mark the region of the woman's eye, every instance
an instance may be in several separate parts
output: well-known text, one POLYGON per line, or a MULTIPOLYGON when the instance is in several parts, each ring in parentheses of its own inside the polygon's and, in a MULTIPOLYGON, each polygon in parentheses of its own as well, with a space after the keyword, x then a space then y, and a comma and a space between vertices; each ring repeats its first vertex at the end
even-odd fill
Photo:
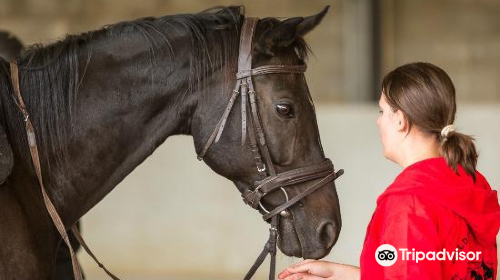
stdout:
POLYGON ((280 104, 276 105, 276 110, 279 115, 287 118, 291 118, 294 116, 292 107, 290 105, 286 104, 280 104))
POLYGON ((383 114, 383 110, 379 110, 379 113, 382 114, 383 114))

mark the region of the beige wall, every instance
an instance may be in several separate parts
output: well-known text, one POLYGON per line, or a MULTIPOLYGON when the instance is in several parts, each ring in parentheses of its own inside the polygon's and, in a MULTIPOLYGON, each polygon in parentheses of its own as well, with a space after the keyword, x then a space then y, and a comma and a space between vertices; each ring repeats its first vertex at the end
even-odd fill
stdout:
POLYGON ((413 61, 427 61, 432 62, 440 66, 449 73, 456 86, 459 100, 470 102, 500 102, 500 1, 492 0, 459 0, 455 1, 439 0, 423 0, 419 1, 409 0, 381 0, 384 5, 382 20, 384 24, 383 31, 384 50, 383 65, 384 72, 402 64, 413 61))

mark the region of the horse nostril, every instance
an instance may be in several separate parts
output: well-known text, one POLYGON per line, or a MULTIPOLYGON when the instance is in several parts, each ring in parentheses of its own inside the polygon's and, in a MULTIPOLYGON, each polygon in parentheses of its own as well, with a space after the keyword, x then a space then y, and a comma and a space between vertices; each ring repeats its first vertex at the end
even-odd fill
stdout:
POLYGON ((326 248, 331 248, 334 244, 336 240, 336 227, 334 223, 332 222, 323 222, 318 228, 318 233, 321 244, 326 248))

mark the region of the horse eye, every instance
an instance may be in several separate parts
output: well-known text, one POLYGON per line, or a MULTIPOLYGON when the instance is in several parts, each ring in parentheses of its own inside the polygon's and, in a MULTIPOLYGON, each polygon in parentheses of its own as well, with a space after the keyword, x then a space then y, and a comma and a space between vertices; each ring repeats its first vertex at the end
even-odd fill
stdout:
POLYGON ((294 116, 292 107, 290 105, 286 104, 280 104, 276 105, 276 110, 279 115, 287 118, 291 118, 294 116))

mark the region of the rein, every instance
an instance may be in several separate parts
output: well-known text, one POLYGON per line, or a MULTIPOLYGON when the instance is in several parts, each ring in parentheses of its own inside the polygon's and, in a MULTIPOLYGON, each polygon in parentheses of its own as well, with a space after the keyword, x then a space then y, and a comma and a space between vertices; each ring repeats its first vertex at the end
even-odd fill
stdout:
MULTIPOLYGON (((76 258, 76 255, 69 240, 68 234, 62 221, 47 193, 43 183, 40 160, 35 132, 27 109, 21 94, 19 84, 18 64, 14 61, 10 61, 11 80, 14 91, 14 100, 18 108, 23 115, 30 152, 31 157, 35 170, 36 174, 41 190, 46 208, 57 230, 69 249, 71 257, 74 276, 74 280, 83 280, 81 268, 76 258)), ((114 280, 121 280, 105 268, 98 260, 87 245, 75 225, 70 228, 80 245, 85 249, 85 250, 104 271, 114 280)))
POLYGON ((250 146, 258 173, 266 177, 263 181, 255 182, 256 187, 252 190, 247 188, 242 194, 244 202, 255 209, 262 209, 265 213, 262 218, 266 221, 271 220, 270 233, 269 238, 265 245, 263 250, 244 278, 244 280, 250 280, 269 253, 271 257, 269 279, 275 280, 276 245, 278 236, 279 216, 287 217, 291 215, 287 209, 326 184, 333 181, 343 174, 343 169, 335 172, 332 160, 326 159, 320 163, 276 174, 276 169, 272 161, 260 118, 257 103, 258 99, 251 77, 259 75, 278 74, 305 73, 307 65, 266 65, 252 69, 252 40, 259 18, 245 18, 241 32, 239 51, 237 79, 235 87, 221 118, 198 156, 201 161, 211 146, 219 141, 230 113, 238 96, 241 96, 241 145, 245 146, 248 131, 250 146), (285 194, 287 201, 269 212, 261 203, 264 196, 279 189, 285 194), (321 179, 290 200, 285 187, 317 179, 321 179))

